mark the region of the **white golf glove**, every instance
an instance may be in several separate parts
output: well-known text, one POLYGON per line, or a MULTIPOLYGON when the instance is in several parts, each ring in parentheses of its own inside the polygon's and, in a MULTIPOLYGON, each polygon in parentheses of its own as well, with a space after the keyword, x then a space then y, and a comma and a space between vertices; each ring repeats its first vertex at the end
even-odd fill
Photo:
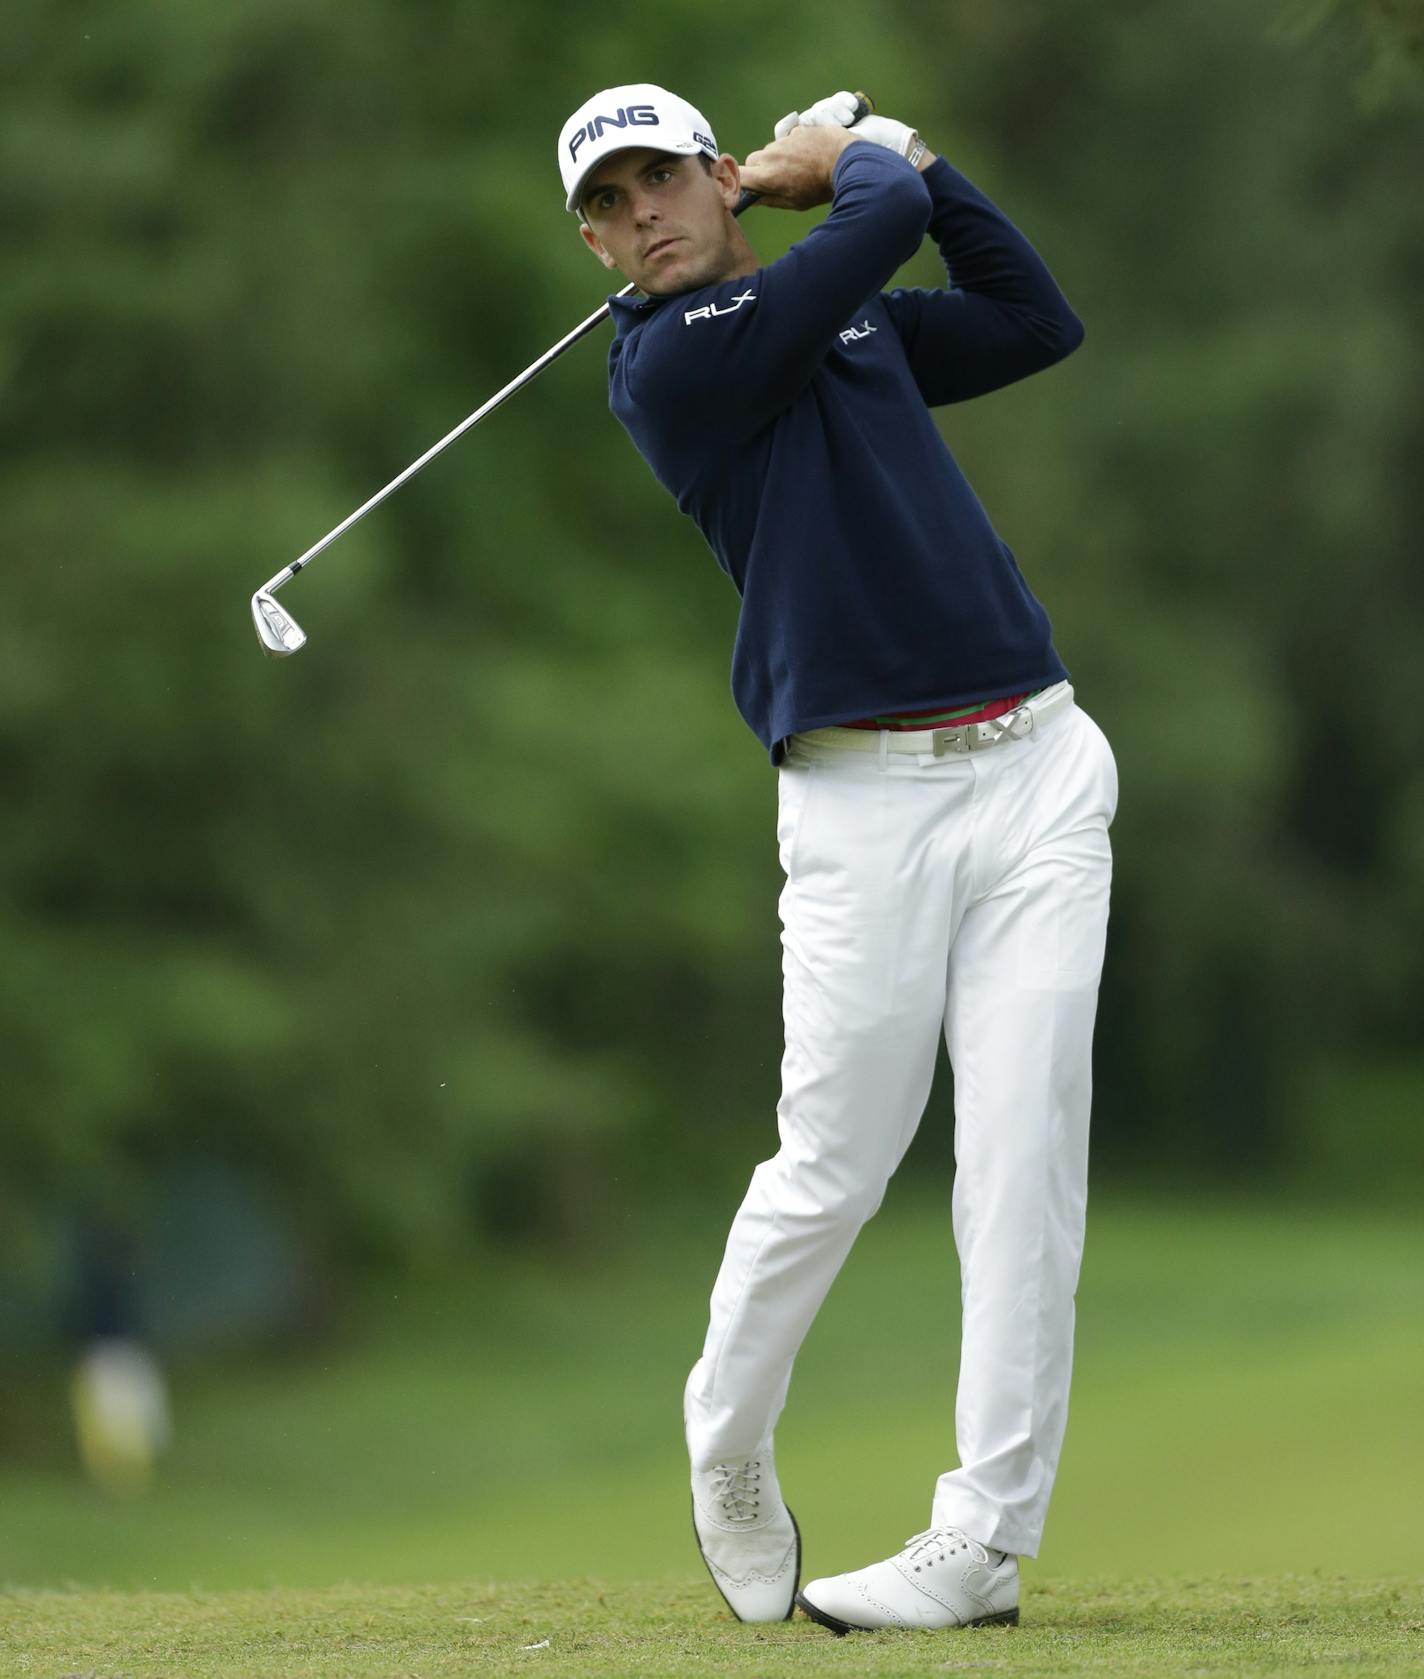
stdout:
POLYGON ((774 126, 774 139, 783 139, 797 126, 854 126, 857 137, 892 150, 908 158, 920 142, 915 128, 895 120, 871 114, 856 122, 855 116, 858 106, 855 94, 844 90, 820 100, 806 111, 789 113, 774 126))

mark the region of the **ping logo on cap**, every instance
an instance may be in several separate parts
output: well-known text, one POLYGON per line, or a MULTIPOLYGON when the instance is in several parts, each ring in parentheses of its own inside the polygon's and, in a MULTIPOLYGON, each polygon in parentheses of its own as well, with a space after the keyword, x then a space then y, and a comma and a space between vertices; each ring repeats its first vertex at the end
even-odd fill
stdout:
POLYGON ((619 108, 611 115, 599 114, 592 117, 585 125, 574 132, 568 142, 571 159, 576 159, 582 143, 599 139, 606 127, 626 128, 630 126, 655 126, 659 124, 659 118, 653 106, 648 104, 639 104, 619 108))

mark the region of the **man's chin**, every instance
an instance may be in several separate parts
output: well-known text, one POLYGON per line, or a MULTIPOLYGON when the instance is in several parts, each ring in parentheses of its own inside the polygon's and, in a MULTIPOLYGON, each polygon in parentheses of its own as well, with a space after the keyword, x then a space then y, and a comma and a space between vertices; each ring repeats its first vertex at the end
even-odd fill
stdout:
POLYGON ((647 297, 658 298, 675 296, 697 288, 706 282, 695 276, 690 277, 681 275, 664 273, 638 282, 639 288, 647 297))
POLYGON ((646 296, 658 298, 675 296, 713 284, 729 276, 718 271, 718 265, 704 261, 698 264, 684 264, 674 261, 636 281, 639 288, 646 296))

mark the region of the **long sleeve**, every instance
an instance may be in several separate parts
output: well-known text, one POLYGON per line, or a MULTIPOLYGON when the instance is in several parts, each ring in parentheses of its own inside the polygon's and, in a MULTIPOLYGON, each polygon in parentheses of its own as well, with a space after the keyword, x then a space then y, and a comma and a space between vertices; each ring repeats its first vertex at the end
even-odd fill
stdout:
POLYGON ((880 290, 922 242, 932 207, 921 176, 898 155, 861 141, 847 147, 836 162, 831 213, 782 257, 750 274, 656 303, 657 313, 633 353, 622 358, 613 375, 633 404, 667 423, 691 424, 725 434, 747 436, 784 409, 808 385, 852 313, 880 290))
POLYGON ((915 381, 926 403, 933 406, 969 399, 1012 383, 1060 361, 1081 343, 1085 330, 1037 252, 1005 216, 962 175, 940 157, 923 175, 932 205, 928 229, 946 262, 947 289, 900 288, 884 294, 884 301, 902 341, 915 381))
POLYGON ((937 163, 922 175, 895 154, 860 141, 838 159, 832 212, 783 258, 741 278, 640 303, 617 298, 609 357, 610 406, 657 477, 697 525, 742 598, 731 675, 737 705, 776 763, 789 735, 885 712, 965 706, 1050 686, 1066 677, 1046 614, 959 467, 925 402, 973 395, 1046 365, 1076 342, 1077 324, 1031 249, 986 202, 937 163), (941 249, 955 262, 955 290, 894 294, 882 288, 923 237, 931 216, 930 174, 941 249))

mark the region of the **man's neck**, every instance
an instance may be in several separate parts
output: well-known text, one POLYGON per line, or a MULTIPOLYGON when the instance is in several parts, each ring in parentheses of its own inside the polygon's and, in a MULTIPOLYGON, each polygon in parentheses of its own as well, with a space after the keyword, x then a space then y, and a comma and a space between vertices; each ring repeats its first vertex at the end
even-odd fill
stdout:
POLYGON ((755 273, 760 265, 757 255, 739 226, 734 221, 725 260, 720 268, 675 291, 660 293, 645 291, 644 296, 660 300, 681 295, 755 273))

